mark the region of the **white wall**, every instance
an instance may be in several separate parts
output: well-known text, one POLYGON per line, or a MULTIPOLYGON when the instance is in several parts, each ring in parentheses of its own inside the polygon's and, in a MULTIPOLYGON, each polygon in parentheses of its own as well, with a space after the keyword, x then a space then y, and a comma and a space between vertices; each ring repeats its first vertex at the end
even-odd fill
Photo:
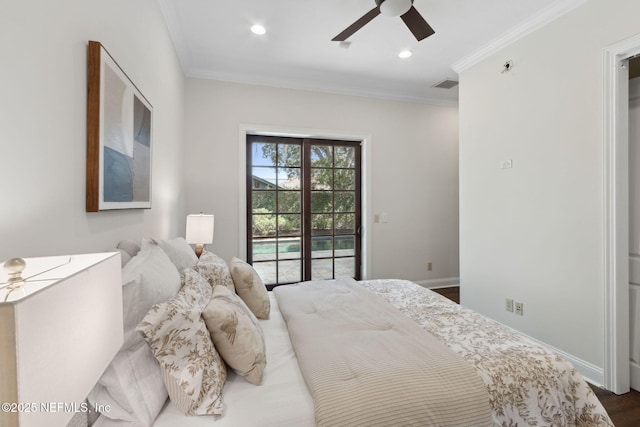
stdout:
POLYGON ((404 278, 418 281, 458 276, 458 185, 457 108, 433 106, 256 86, 192 79, 188 79, 186 87, 186 182, 188 211, 196 213, 202 211, 216 215, 215 237, 211 249, 227 260, 234 256, 246 256, 239 250, 240 215, 239 184, 240 129, 243 124, 271 126, 286 129, 310 129, 370 135, 372 209, 372 213, 388 212, 390 222, 373 224, 369 231, 373 246, 372 265, 369 278, 404 278), (433 261, 433 272, 426 271, 426 260, 433 261))
POLYGON ((554 346, 599 369, 603 368, 603 209, 603 131, 602 126, 603 48, 639 32, 640 3, 623 0, 590 0, 570 13, 462 72, 460 76, 460 220, 461 298, 463 303, 554 346), (513 298, 524 303, 524 317, 504 311, 505 297, 513 298), (500 170, 500 161, 513 158, 513 169, 500 170), (502 63, 513 60, 513 70, 501 75, 502 63))
POLYGON ((182 150, 184 95, 184 78, 157 4, 152 0, 62 0, 2 1, 0 19, 0 178, 0 260, 11 257, 101 251, 114 246, 121 238, 146 236, 170 237, 184 233, 184 208, 182 150), (85 212, 86 118, 87 65, 86 53, 87 40, 100 41, 154 106, 153 174, 152 210, 89 213, 85 212))

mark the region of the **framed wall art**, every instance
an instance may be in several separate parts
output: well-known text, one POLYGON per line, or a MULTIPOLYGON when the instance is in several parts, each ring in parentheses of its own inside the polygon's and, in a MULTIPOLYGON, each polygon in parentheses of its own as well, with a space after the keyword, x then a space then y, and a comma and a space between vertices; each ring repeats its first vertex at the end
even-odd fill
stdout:
POLYGON ((138 209, 151 208, 152 158, 152 136, 153 110, 151 105, 103 46, 98 42, 90 41, 88 45, 87 159, 86 192, 86 212, 119 209, 138 209))

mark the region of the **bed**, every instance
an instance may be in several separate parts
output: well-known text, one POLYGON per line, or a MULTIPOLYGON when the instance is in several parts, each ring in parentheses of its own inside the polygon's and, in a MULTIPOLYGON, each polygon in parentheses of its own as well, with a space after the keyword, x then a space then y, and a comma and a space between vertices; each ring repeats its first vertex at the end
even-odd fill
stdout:
MULTIPOLYGON (((357 287, 358 297, 361 291, 381 300, 451 351, 471 369, 482 388, 490 420, 480 424, 443 422, 439 425, 556 426, 613 426, 606 412, 581 375, 566 361, 551 351, 507 327, 409 281, 388 279, 353 282, 348 285, 357 287)), ((259 426, 373 425, 355 419, 349 422, 318 422, 315 386, 309 387, 310 375, 303 372, 297 351, 303 351, 301 345, 292 341, 287 325, 297 318, 286 310, 287 320, 283 316, 277 291, 269 292, 264 289, 269 308, 268 319, 257 319, 264 341, 266 359, 259 386, 247 381, 247 377, 228 367, 221 391, 220 408, 217 415, 186 415, 174 400, 160 397, 162 403, 147 424, 160 427, 181 426, 188 427, 211 426, 228 427, 259 426)), ((95 426, 130 425, 120 420, 111 419, 102 414, 95 426)), ((229 284, 224 273, 225 263, 218 259, 214 281, 226 280, 224 288, 229 284)), ((437 425, 430 423, 392 422, 380 421, 377 425, 437 425)), ((446 399, 455 407, 462 408, 467 404, 459 399, 446 399)), ((422 400, 417 406, 428 408, 430 403, 422 400)), ((384 405, 389 399, 383 398, 379 405, 384 405)), ((177 267, 186 264, 173 262, 177 267)), ((329 302, 336 296, 327 296, 329 302)))

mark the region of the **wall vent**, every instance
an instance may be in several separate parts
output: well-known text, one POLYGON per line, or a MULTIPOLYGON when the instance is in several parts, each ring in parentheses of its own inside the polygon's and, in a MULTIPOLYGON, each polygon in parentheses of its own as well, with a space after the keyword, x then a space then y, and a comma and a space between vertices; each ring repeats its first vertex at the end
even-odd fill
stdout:
POLYGON ((459 83, 460 82, 456 81, 447 79, 433 86, 431 86, 435 88, 450 89, 456 87, 459 83))

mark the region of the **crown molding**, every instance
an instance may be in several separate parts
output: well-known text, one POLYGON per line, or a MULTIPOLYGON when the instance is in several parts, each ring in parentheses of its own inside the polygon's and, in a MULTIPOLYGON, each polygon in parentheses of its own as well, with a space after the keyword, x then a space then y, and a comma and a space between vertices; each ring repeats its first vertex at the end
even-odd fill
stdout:
POLYGON ((520 24, 472 54, 458 61, 452 65, 453 70, 458 74, 463 71, 518 40, 530 34, 567 13, 573 10, 588 0, 560 0, 520 24))

